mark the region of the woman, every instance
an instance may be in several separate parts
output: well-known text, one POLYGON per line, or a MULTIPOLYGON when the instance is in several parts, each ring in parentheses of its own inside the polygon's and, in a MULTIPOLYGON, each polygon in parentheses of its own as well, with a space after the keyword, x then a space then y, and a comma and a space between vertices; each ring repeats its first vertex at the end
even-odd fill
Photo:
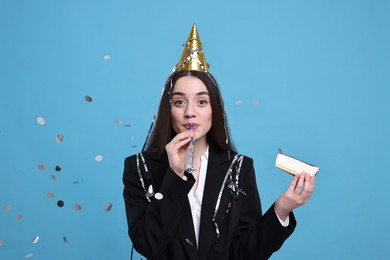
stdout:
POLYGON ((278 250, 294 230, 296 223, 292 210, 306 203, 312 194, 315 178, 305 174, 294 177, 287 191, 279 197, 263 216, 262 212, 252 159, 238 154, 230 141, 223 102, 217 83, 209 72, 195 24, 188 39, 181 59, 166 82, 154 127, 142 153, 126 158, 123 178, 124 186, 124 197, 130 237, 136 250, 149 259, 179 260, 192 259, 218 259, 222 260, 245 259, 267 259, 278 250), (187 159, 187 151, 191 142, 194 146, 193 165, 196 171, 192 172, 185 168, 187 159))

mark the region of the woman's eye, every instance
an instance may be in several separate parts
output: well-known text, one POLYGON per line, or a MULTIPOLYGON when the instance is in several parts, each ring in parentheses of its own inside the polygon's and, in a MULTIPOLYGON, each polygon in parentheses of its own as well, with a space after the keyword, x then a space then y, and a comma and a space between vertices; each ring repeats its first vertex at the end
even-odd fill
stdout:
POLYGON ((207 105, 208 103, 208 101, 206 100, 200 100, 199 103, 201 105, 207 105))
POLYGON ((174 104, 178 106, 185 104, 184 103, 184 101, 182 100, 178 100, 174 101, 174 104))

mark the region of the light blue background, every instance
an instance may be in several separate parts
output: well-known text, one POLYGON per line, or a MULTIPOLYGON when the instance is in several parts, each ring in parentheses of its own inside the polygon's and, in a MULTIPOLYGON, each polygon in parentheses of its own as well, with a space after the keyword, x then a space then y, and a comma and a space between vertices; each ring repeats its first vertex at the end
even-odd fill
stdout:
POLYGON ((210 70, 218 80, 225 100, 234 139, 240 152, 254 158, 258 183, 264 210, 286 189, 292 177, 273 166, 278 147, 286 153, 320 166, 315 192, 307 205, 295 211, 298 222, 297 230, 272 259, 389 259, 389 172, 387 164, 390 159, 389 89, 390 85, 390 1, 352 0, 315 1, 311 0, 247 1, 116 1, 0 0, 0 241, 0 259, 24 259, 26 255, 33 254, 32 259, 129 259, 131 244, 128 237, 122 195, 123 158, 141 150, 152 117, 157 108, 162 87, 169 72, 178 60, 192 24, 197 23, 210 70), (112 210, 107 212, 102 209, 107 202, 113 202, 112 210), (57 133, 65 136, 62 143, 55 142, 57 133), (38 125, 37 117, 45 117, 46 125, 38 125), (55 203, 60 199, 66 203, 61 209, 55 203), (35 245, 31 241, 36 234, 41 238, 35 245), (74 210, 72 204, 80 204, 81 211, 74 210), (46 170, 37 169, 39 164, 48 165, 46 170), (94 101, 89 103, 83 98, 90 95, 94 101), (104 156, 101 162, 94 161, 97 155, 104 156), (48 198, 47 192, 55 193, 55 199, 48 198), (55 165, 62 165, 62 171, 56 172, 55 165))

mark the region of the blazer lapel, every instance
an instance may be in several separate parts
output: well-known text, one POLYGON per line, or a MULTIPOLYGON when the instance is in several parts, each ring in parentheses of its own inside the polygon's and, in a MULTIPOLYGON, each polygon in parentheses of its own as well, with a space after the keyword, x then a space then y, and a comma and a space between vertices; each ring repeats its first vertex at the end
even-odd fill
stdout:
POLYGON ((201 221, 199 239, 199 246, 198 250, 200 259, 207 259, 207 256, 214 237, 216 237, 216 232, 214 224, 212 221, 219 193, 229 165, 229 159, 226 153, 217 153, 210 145, 209 152, 208 165, 203 197, 201 215, 201 221))
POLYGON ((199 259, 197 245, 195 235, 193 222, 192 217, 191 210, 188 199, 187 198, 185 205, 185 209, 183 213, 182 214, 181 221, 179 226, 179 230, 178 230, 181 241, 190 260, 197 260, 199 259))

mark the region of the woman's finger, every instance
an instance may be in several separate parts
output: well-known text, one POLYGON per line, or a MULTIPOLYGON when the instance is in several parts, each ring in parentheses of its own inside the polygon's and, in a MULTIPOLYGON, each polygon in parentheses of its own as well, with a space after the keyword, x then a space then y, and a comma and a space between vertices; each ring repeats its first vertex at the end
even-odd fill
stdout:
POLYGON ((294 194, 298 195, 301 194, 302 188, 303 188, 306 175, 305 171, 304 173, 303 171, 299 176, 297 184, 294 190, 294 194))
POLYGON ((287 191, 291 193, 293 193, 294 190, 297 184, 299 177, 298 175, 295 175, 289 186, 287 191))
POLYGON ((301 194, 304 201, 304 203, 308 203, 307 202, 310 198, 314 190, 315 181, 315 177, 313 175, 311 178, 309 175, 305 181, 305 186, 303 191, 302 194, 301 194))

